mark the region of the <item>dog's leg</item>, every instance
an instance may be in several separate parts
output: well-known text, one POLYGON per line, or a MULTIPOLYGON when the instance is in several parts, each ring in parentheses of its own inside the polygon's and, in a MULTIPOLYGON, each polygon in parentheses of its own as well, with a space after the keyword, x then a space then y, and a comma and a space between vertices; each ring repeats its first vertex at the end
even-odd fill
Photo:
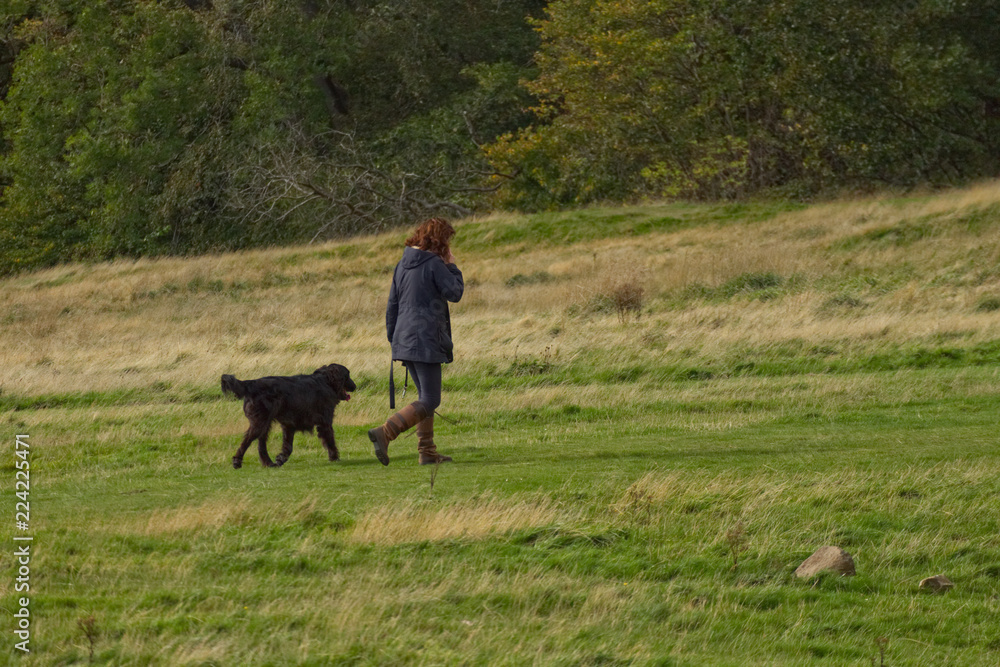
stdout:
POLYGON ((232 464, 235 470, 242 467, 244 455, 252 441, 258 438, 259 434, 254 426, 252 424, 247 430, 236 453, 232 458, 232 464))
POLYGON ((275 462, 277 466, 281 466, 290 458, 293 449, 294 429, 283 425, 283 442, 281 451, 276 457, 275 462))
POLYGON ((275 467, 275 465, 270 458, 267 449, 267 441, 270 429, 270 424, 268 423, 261 432, 258 441, 258 452, 261 463, 264 467, 275 467))
POLYGON ((328 453, 328 457, 330 461, 339 461, 339 452, 336 445, 334 432, 331 425, 320 425, 317 430, 318 436, 328 453))

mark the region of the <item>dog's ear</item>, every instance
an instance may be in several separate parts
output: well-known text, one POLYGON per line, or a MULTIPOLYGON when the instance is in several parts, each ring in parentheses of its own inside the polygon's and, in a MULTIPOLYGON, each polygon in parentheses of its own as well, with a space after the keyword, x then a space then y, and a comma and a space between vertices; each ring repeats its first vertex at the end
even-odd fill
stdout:
POLYGON ((327 382, 336 390, 344 390, 344 381, 347 369, 337 364, 329 364, 318 369, 314 372, 324 376, 327 382))

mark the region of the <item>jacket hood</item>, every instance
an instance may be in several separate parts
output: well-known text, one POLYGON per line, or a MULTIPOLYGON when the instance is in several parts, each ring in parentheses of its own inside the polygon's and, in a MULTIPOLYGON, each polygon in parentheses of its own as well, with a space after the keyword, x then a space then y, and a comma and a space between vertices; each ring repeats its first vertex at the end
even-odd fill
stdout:
POLYGON ((404 250, 403 256, 401 260, 402 267, 406 269, 411 269, 421 265, 434 258, 439 257, 435 254, 430 252, 407 246, 404 250))

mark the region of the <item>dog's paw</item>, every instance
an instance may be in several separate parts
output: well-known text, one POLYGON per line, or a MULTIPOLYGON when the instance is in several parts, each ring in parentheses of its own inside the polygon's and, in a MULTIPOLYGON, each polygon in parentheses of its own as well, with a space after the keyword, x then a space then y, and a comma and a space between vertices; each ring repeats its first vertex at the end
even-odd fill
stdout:
POLYGON ((282 466, 288 459, 284 454, 280 454, 276 456, 275 462, 275 466, 278 467, 282 466))
POLYGON ((232 465, 234 469, 240 469, 242 466, 242 458, 234 456, 232 459, 232 465))
POLYGON ((330 461, 339 461, 340 459, 339 453, 329 453, 328 457, 330 461))

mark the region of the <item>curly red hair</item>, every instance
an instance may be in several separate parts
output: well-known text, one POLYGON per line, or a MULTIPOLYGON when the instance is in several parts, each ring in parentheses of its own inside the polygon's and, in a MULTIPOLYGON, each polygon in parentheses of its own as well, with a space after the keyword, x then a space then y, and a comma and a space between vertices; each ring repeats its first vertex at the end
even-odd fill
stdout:
POLYGON ((450 241, 456 231, 449 222, 441 218, 434 217, 423 221, 406 241, 406 245, 412 247, 431 252, 439 256, 442 260, 446 261, 450 253, 450 241))

